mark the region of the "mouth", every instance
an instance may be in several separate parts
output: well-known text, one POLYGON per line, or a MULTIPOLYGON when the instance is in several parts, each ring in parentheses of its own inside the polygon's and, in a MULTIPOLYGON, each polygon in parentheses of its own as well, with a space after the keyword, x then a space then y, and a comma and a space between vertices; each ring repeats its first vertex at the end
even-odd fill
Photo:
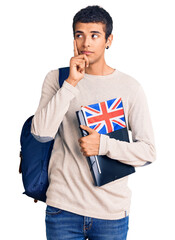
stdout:
POLYGON ((93 53, 94 52, 88 51, 81 51, 82 55, 83 54, 89 55, 93 53))

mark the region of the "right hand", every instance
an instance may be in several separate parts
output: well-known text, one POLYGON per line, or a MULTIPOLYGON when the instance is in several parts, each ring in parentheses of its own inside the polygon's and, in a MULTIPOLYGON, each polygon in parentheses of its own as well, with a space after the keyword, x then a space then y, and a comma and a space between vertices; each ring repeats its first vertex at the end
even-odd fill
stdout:
POLYGON ((68 79, 66 81, 71 84, 71 85, 76 86, 79 81, 84 77, 85 69, 85 68, 89 66, 89 60, 86 54, 78 54, 78 48, 77 50, 76 40, 74 40, 74 58, 73 56, 70 60, 70 70, 68 79))

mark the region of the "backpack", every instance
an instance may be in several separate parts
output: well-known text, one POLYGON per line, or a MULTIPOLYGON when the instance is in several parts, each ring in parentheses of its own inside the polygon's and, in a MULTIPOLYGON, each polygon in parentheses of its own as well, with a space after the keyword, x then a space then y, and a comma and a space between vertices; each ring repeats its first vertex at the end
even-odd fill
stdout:
MULTIPOLYGON (((31 127, 32 119, 34 114, 27 119, 23 125, 20 137, 20 143, 21 147, 20 156, 21 159, 19 168, 19 172, 22 173, 22 180, 25 191, 23 194, 25 194, 30 197, 33 198, 35 202, 40 201, 46 202, 46 192, 49 184, 48 177, 48 170, 49 162, 54 142, 54 140, 47 142, 41 142, 37 141, 31 133, 31 127)), ((66 80, 69 77, 69 67, 65 67, 63 68, 59 68, 59 81, 60 89, 65 79, 66 80)))

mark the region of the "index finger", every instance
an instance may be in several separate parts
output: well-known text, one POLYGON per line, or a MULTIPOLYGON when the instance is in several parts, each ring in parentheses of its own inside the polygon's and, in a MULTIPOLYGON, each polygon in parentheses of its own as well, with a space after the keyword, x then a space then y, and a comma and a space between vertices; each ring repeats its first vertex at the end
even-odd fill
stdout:
POLYGON ((74 40, 74 57, 78 56, 78 54, 79 56, 78 51, 76 43, 76 40, 74 40))

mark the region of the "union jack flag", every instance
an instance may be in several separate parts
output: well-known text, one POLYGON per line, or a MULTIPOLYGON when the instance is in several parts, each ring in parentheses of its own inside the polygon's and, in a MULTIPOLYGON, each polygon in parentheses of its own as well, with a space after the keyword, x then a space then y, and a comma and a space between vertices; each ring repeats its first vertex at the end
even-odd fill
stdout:
POLYGON ((81 107, 82 112, 83 111, 86 123, 86 125, 93 129, 97 131, 98 133, 103 134, 109 133, 126 127, 124 112, 123 106, 121 98, 115 98, 106 101, 81 107))

